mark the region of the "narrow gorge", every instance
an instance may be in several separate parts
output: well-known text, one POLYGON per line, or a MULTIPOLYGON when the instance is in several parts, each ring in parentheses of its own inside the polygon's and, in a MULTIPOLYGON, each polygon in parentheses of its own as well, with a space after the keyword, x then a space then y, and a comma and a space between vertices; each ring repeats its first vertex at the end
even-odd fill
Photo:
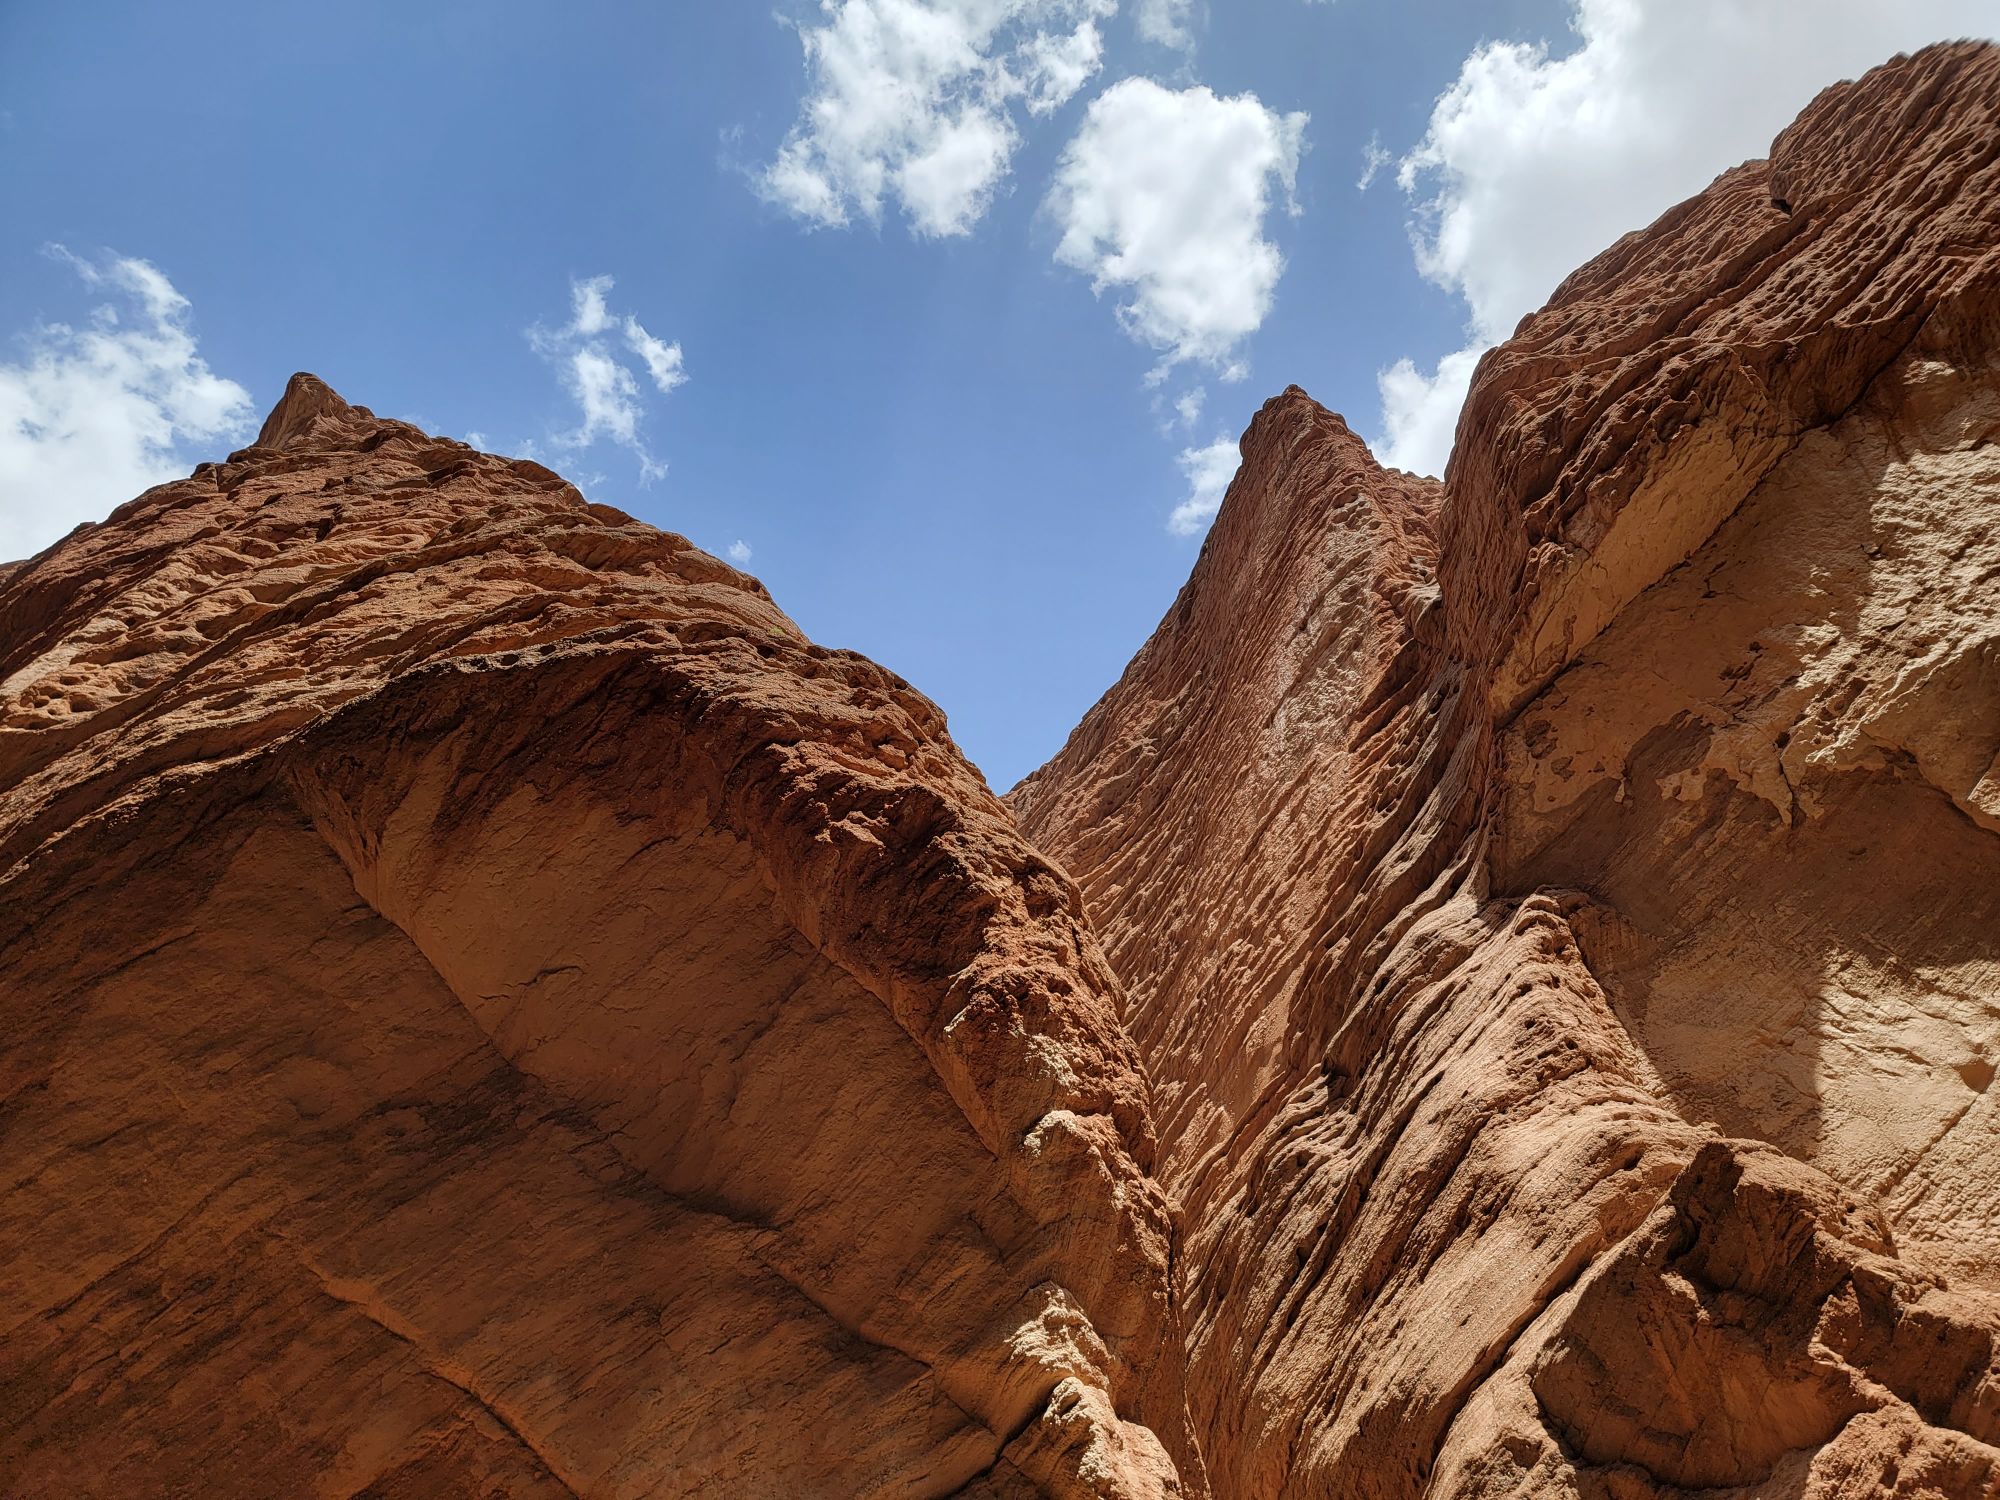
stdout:
POLYGON ((2000 47, 1935 46, 1825 91, 1770 149, 1579 269, 1479 367, 1444 481, 1381 468, 1345 422, 1294 387, 1264 405, 1193 574, 1153 637, 1048 766, 996 798, 917 689, 864 657, 813 645, 747 574, 584 496, 551 470, 428 435, 297 375, 253 444, 0 571, 0 1494, 11 1496, 925 1496, 1284 1500, 2000 1498, 2000 309, 2000 47))

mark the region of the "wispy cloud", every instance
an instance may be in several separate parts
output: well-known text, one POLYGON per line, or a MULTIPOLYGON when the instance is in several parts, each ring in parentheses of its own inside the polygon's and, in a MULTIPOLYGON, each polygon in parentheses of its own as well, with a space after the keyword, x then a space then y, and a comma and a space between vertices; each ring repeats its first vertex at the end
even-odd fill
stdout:
POLYGON ((1134 12, 1135 28, 1141 39, 1159 46, 1182 51, 1192 50, 1195 43, 1193 24, 1194 0, 1137 0, 1134 12))
POLYGON ((1357 190, 1365 192, 1372 184, 1383 167, 1395 161, 1395 154, 1383 147, 1378 132, 1373 134, 1363 148, 1363 169, 1356 183, 1357 190))
POLYGON ((89 311, 85 325, 39 324, 18 337, 24 356, 16 363, 0 363, 0 560, 38 551, 84 520, 96 519, 153 485, 178 477, 191 465, 191 444, 213 446, 247 434, 253 410, 245 388, 213 372, 198 353, 190 304, 158 267, 143 259, 112 254, 93 261, 54 244, 47 251, 104 300, 89 311))
POLYGON ((638 460, 643 480, 650 481, 664 475, 667 466, 653 457, 641 433, 644 415, 639 369, 659 395, 668 395, 687 381, 681 346, 655 338, 634 316, 614 314, 607 300, 616 283, 610 275, 572 281, 570 321, 553 329, 538 325, 527 330, 530 344, 556 371, 560 383, 578 407, 578 425, 553 439, 559 447, 578 450, 606 440, 628 449, 638 460))

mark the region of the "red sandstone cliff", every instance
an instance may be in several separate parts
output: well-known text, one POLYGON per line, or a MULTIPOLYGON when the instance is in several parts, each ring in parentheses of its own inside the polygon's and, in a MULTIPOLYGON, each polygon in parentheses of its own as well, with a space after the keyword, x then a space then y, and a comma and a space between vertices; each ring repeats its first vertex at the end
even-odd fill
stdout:
POLYGON ((1825 94, 1772 150, 1582 269, 1480 369, 1445 484, 1381 470, 1339 420, 1293 389, 1264 408, 1195 573, 1157 634, 1051 764, 1001 806, 952 747, 934 707, 888 671, 808 644, 752 579, 580 495, 556 476, 378 419, 299 376, 256 442, 0 575, 0 1491, 10 1495, 1604 1497, 2000 1496, 2000 1117, 2000 50, 1936 48, 1825 94))
POLYGON ((553 474, 378 420, 301 375, 252 448, 144 496, 14 572, 0 587, 0 971, 8 1190, 0 1223, 0 1488, 13 1495, 1203 1494, 1182 1432, 1166 1201, 1144 1171, 1154 1147, 1145 1086, 1113 1014, 1116 990, 1068 881, 1028 846, 909 685, 856 656, 811 647, 752 579, 578 494, 553 474))
POLYGON ((1156 634, 1055 760, 1010 795, 1025 829, 1074 873, 1131 1003, 1125 1019, 1156 1090, 1163 1183, 1179 1202, 1189 1401, 1215 1493, 1235 1497, 2000 1495, 2000 1118, 1990 1087, 2000 1052, 2000 50, 1937 48, 1825 93, 1772 149, 1580 270, 1479 369, 1444 485, 1381 470, 1341 422, 1294 389, 1264 408, 1195 573, 1156 634))

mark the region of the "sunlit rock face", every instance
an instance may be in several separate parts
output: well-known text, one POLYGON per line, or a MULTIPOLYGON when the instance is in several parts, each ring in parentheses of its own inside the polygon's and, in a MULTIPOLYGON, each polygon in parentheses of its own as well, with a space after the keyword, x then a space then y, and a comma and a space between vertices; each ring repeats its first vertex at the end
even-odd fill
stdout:
POLYGON ((1144 1169, 1154 1146, 1146 1088, 1115 1016, 1116 988, 1067 880, 1024 841, 916 691, 863 659, 810 646, 751 578, 582 497, 555 475, 380 420, 300 376, 253 447, 146 495, 13 572, 0 587, 0 942, 9 1183, 0 1222, 0 1488, 14 1494, 1203 1494, 1182 1416, 1167 1201, 1144 1169))
POLYGON ((1162 1182, 1179 1203, 1188 1400, 1215 1493, 1239 1497, 1992 1495, 2000 1492, 2000 1113, 2000 483, 2000 51, 1937 47, 1823 94, 1773 148, 1581 269, 1480 368, 1444 484, 1379 469, 1342 422, 1295 390, 1265 406, 1196 571, 1160 629, 1055 760, 1009 796, 1028 833, 1072 871, 1129 998, 1126 1023, 1155 1086, 1162 1182))
POLYGON ((1383 470, 1341 420, 1294 388, 1265 405, 1194 574, 1158 631, 1056 759, 1000 803, 956 750, 935 707, 890 671, 808 642, 752 578, 582 496, 556 475, 380 419, 300 375, 253 445, 0 573, 0 1488, 15 1496, 1053 1496, 1068 1500, 2000 1496, 2000 428, 2000 50, 1934 48, 1825 93, 1772 149, 1583 268, 1480 367, 1445 482, 1383 470))

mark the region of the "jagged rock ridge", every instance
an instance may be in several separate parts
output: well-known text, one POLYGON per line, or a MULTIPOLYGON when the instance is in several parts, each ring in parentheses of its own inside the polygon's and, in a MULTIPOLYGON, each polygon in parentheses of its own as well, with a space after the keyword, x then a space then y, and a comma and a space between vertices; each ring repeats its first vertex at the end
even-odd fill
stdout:
POLYGON ((1188 588, 1122 680, 1006 809, 953 749, 936 708, 888 671, 808 644, 751 578, 582 496, 555 475, 382 420, 298 376, 254 445, 0 573, 0 1137, 0 1490, 17 1495, 797 1495, 1834 1497, 2000 1495, 2000 1218, 1990 1161, 2000 1040, 2000 679, 2000 51, 1938 47, 1826 93, 1772 149, 1581 270, 1480 369, 1446 483, 1383 471, 1340 420, 1294 389, 1266 406, 1188 588))
POLYGON ((1154 1147, 1145 1087, 1114 1017, 1116 990, 1067 880, 1026 844, 910 686, 854 655, 811 647, 751 578, 580 495, 556 475, 378 419, 300 375, 251 448, 147 494, 17 570, 0 590, 0 943, 9 1188, 0 1233, 0 1487, 15 1494, 1163 1494, 1185 1442, 1167 1275, 1168 1209, 1143 1167, 1154 1147))
POLYGON ((1264 408, 1194 575, 1157 633, 1052 763, 1009 795, 1028 832, 1072 869, 1130 998, 1126 1021, 1156 1088, 1163 1182, 1179 1202, 1190 1409, 1216 1494, 1235 1497, 2000 1495, 2000 1119, 1990 1087, 2000 1046, 2000 264, 2000 49, 1933 48, 1824 93, 1773 148, 1582 269, 1479 368, 1444 485, 1381 470, 1341 422, 1294 389, 1264 408))

